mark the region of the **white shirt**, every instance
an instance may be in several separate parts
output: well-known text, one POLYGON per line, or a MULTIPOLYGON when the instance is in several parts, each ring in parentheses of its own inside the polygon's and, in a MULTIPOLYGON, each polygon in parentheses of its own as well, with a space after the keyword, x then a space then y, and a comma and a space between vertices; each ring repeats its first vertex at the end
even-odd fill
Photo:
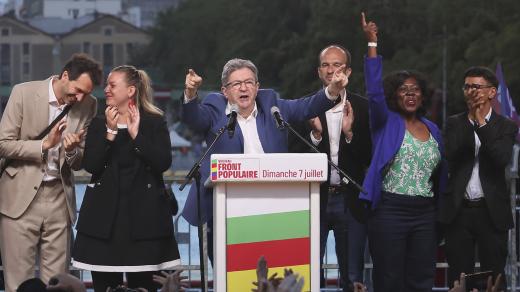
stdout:
MULTIPOLYGON (((256 102, 254 108, 251 114, 247 118, 243 118, 239 113, 237 116, 237 121, 239 125, 242 132, 244 144, 244 153, 249 154, 264 153, 264 151, 260 141, 257 129, 256 120, 258 112, 256 102)), ((228 115, 231 113, 231 104, 228 102, 225 113, 228 115)))
MULTIPOLYGON (((52 181, 60 177, 59 162, 59 150, 61 146, 61 142, 53 148, 47 150, 47 162, 45 166, 45 173, 42 181, 52 181)), ((49 118, 48 125, 64 110, 65 105, 59 105, 57 98, 55 94, 52 86, 54 78, 51 78, 49 85, 49 118)))
MULTIPOLYGON (((340 140, 342 129, 343 108, 345 104, 346 98, 346 90, 341 91, 341 97, 342 101, 334 107, 325 113, 327 124, 329 138, 330 150, 330 159, 336 164, 338 164, 338 157, 340 140)), ((330 179, 330 185, 339 185, 341 181, 340 175, 336 169, 331 168, 330 179)), ((318 146, 322 140, 321 138, 318 140, 313 136, 311 131, 310 135, 312 143, 316 146, 318 146)), ((345 138, 348 144, 350 142, 345 138)))
MULTIPOLYGON (((475 145, 475 150, 474 154, 475 156, 475 160, 473 168, 471 177, 466 188, 466 198, 470 200, 477 200, 483 197, 484 194, 480 180, 479 173, 479 164, 478 153, 481 145, 481 141, 475 131, 474 133, 475 145)), ((492 113, 492 108, 489 112, 485 118, 488 122, 492 113)), ((474 125, 474 121, 469 121, 474 125)))

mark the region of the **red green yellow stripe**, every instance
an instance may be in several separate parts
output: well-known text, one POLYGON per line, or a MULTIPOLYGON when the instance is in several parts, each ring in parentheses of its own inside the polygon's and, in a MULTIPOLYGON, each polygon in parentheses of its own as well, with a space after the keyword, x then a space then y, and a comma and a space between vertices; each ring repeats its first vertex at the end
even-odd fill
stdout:
POLYGON ((227 272, 255 269, 259 258, 264 255, 269 267, 279 267, 310 264, 310 237, 262 242, 227 245, 227 272))
POLYGON ((309 210, 287 212, 236 217, 227 218, 227 244, 235 244, 256 242, 278 240, 282 240, 296 238, 309 237, 310 221, 309 215, 309 210))
MULTIPOLYGON (((257 281, 256 269, 252 269, 250 270, 231 272, 227 272, 227 291, 232 292, 239 292, 250 291, 256 287, 252 283, 257 281)), ((268 278, 276 272, 278 276, 283 277, 284 273, 284 268, 292 269, 294 273, 298 274, 299 276, 304 278, 304 284, 303 291, 310 291, 310 269, 309 265, 301 265, 282 267, 271 268, 269 261, 267 263, 269 267, 268 278)))

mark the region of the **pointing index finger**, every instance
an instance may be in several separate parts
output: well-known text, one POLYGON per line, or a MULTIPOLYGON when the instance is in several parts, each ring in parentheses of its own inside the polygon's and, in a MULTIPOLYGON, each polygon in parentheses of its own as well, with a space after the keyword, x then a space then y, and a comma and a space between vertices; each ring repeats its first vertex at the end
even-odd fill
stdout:
POLYGON ((337 75, 345 70, 346 66, 344 63, 343 65, 342 65, 336 69, 335 74, 336 75, 337 75))
POLYGON ((361 22, 362 26, 365 26, 363 27, 367 26, 366 17, 364 12, 361 12, 361 22))

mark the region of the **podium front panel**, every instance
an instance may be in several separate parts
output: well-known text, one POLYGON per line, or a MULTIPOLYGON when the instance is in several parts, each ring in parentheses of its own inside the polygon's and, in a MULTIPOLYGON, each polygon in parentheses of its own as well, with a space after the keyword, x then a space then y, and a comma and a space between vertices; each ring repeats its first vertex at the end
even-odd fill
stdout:
POLYGON ((297 183, 273 184, 228 184, 227 188, 226 217, 226 264, 228 291, 251 291, 254 287, 252 282, 257 280, 256 269, 258 260, 261 256, 265 257, 269 270, 269 276, 276 272, 282 277, 284 269, 291 269, 305 279, 305 291, 309 291, 310 283, 310 258, 311 254, 310 237, 310 214, 309 185, 297 183))
POLYGON ((229 154, 213 154, 211 158, 211 177, 206 183, 206 187, 214 186, 214 279, 215 291, 226 291, 237 292, 250 291, 255 288, 252 283, 257 281, 256 271, 257 263, 261 256, 265 257, 269 271, 268 277, 275 273, 282 277, 285 269, 291 269, 304 279, 304 291, 319 291, 320 251, 319 236, 319 184, 326 180, 327 170, 326 154, 257 154, 251 155, 229 154))

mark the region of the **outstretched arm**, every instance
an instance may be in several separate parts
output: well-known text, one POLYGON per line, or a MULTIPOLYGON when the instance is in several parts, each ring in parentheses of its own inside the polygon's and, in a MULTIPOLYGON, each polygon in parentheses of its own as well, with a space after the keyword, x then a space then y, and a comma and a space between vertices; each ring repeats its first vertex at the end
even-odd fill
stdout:
POLYGON ((377 37, 378 29, 375 23, 371 21, 367 23, 366 18, 364 13, 362 13, 361 20, 361 24, 367 40, 368 42, 368 49, 367 56, 365 59, 365 79, 367 94, 369 101, 369 105, 370 123, 372 130, 376 130, 382 127, 386 122, 388 114, 388 108, 384 94, 382 76, 382 57, 377 55, 377 37))

